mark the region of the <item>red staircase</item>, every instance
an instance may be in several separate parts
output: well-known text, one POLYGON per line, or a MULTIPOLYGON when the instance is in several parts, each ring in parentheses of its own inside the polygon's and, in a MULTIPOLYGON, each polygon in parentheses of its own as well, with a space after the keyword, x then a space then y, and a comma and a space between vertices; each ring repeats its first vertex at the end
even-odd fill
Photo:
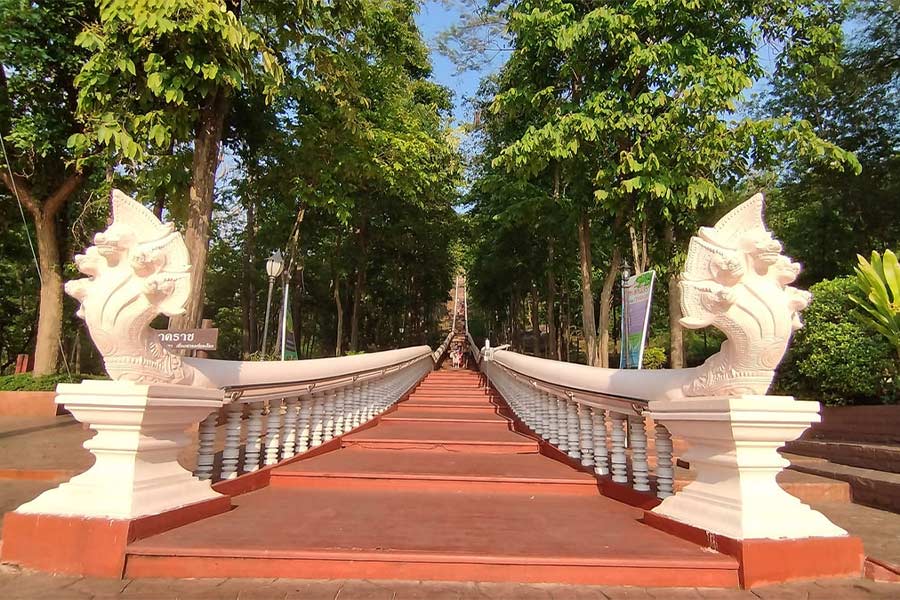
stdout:
POLYGON ((538 440, 515 431, 502 399, 483 388, 477 372, 456 370, 432 372, 398 408, 382 416, 376 426, 346 434, 339 449, 274 468, 268 487, 233 498, 234 510, 130 544, 124 576, 358 578, 546 582, 652 586, 738 586, 738 564, 733 558, 704 549, 639 522, 644 511, 602 496, 594 477, 541 454, 538 440))

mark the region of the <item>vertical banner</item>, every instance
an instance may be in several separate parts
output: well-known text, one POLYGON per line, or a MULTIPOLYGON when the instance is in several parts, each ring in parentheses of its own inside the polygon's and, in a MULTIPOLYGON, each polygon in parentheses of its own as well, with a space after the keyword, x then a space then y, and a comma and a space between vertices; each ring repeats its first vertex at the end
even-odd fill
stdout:
POLYGON ((622 328, 620 362, 620 368, 641 368, 643 355, 649 324, 652 293, 655 280, 655 272, 651 270, 628 278, 623 284, 622 299, 622 328))

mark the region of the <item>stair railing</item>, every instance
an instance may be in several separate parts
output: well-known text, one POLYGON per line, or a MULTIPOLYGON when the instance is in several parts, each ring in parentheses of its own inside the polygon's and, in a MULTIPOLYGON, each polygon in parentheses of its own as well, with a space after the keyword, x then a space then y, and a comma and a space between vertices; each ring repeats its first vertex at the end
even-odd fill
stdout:
POLYGON ((765 227, 763 195, 757 194, 728 212, 712 227, 702 227, 691 240, 680 281, 682 325, 691 329, 714 326, 726 335, 720 351, 695 368, 641 370, 599 368, 547 360, 485 347, 481 370, 524 422, 550 444, 616 482, 643 492, 652 491, 646 416, 654 420, 656 494, 664 500, 652 510, 655 515, 734 540, 847 536, 846 532, 778 486, 776 476, 788 463, 777 450, 820 419, 818 403, 768 394, 777 367, 783 357, 794 331, 802 326, 800 314, 810 301, 810 294, 791 286, 801 267, 782 254, 782 246, 765 227), (672 488, 672 435, 684 446, 683 456, 695 474, 694 480, 677 493, 672 488))
POLYGON ((382 414, 414 387, 434 366, 430 348, 422 347, 370 354, 367 358, 375 358, 376 366, 364 367, 349 365, 348 357, 321 360, 327 364, 312 369, 296 363, 296 376, 302 377, 296 381, 224 386, 225 395, 230 401, 224 409, 224 441, 217 444, 217 428, 223 417, 219 412, 210 414, 200 423, 196 475, 201 480, 231 479, 304 453, 352 430, 382 414), (221 461, 216 459, 221 445, 221 461))
POLYGON ((609 477, 615 483, 626 485, 639 492, 649 492, 654 481, 656 497, 662 499, 673 495, 674 473, 671 433, 660 423, 653 423, 655 458, 653 470, 648 458, 647 415, 648 404, 646 400, 610 395, 599 387, 563 385, 557 382, 560 368, 572 374, 577 371, 589 379, 593 368, 522 355, 504 350, 493 350, 485 355, 490 357, 482 363, 482 370, 519 419, 547 443, 602 477, 609 477), (514 359, 517 369, 508 365, 509 359, 514 359), (550 371, 556 372, 557 377, 550 378, 550 371))
POLYGON ((94 238, 94 245, 75 258, 78 269, 88 277, 67 282, 65 290, 80 302, 79 312, 103 357, 110 380, 58 385, 56 403, 65 405, 76 419, 98 432, 85 446, 96 457, 92 468, 18 508, 17 512, 122 519, 131 519, 223 498, 210 484, 217 479, 231 479, 301 454, 370 421, 393 405, 432 370, 437 359, 428 346, 333 358, 290 361, 227 361, 186 357, 165 347, 149 324, 159 315, 180 315, 190 293, 191 266, 185 241, 171 224, 162 224, 149 210, 120 191, 112 191, 113 223, 94 238), (198 443, 195 475, 180 465, 187 460, 193 440, 198 443), (224 421, 224 441, 217 428, 220 418, 224 421))

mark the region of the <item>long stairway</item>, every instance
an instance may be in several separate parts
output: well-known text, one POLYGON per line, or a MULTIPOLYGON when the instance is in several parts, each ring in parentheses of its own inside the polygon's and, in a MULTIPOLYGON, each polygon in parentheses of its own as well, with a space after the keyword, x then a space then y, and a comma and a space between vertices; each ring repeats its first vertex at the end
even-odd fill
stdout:
POLYGON ((737 563, 733 558, 706 550, 640 523, 643 511, 602 496, 594 477, 541 454, 538 440, 516 431, 503 400, 483 387, 476 371, 434 371, 394 410, 382 416, 374 427, 359 429, 344 436, 339 449, 274 468, 268 487, 233 498, 234 510, 130 544, 125 577, 269 577, 409 579, 580 583, 655 586, 737 586, 737 563))

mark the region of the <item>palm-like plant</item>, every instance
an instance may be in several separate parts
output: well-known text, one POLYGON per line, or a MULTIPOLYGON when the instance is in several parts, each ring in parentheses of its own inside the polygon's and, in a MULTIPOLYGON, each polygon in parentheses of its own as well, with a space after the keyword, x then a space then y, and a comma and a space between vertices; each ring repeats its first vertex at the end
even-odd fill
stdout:
POLYGON ((859 264, 855 268, 857 286, 862 294, 862 298, 851 293, 850 298, 861 310, 856 313, 857 317, 866 325, 881 333, 894 347, 900 359, 900 263, 895 253, 890 250, 886 250, 883 257, 873 250, 870 261, 857 254, 859 264))

